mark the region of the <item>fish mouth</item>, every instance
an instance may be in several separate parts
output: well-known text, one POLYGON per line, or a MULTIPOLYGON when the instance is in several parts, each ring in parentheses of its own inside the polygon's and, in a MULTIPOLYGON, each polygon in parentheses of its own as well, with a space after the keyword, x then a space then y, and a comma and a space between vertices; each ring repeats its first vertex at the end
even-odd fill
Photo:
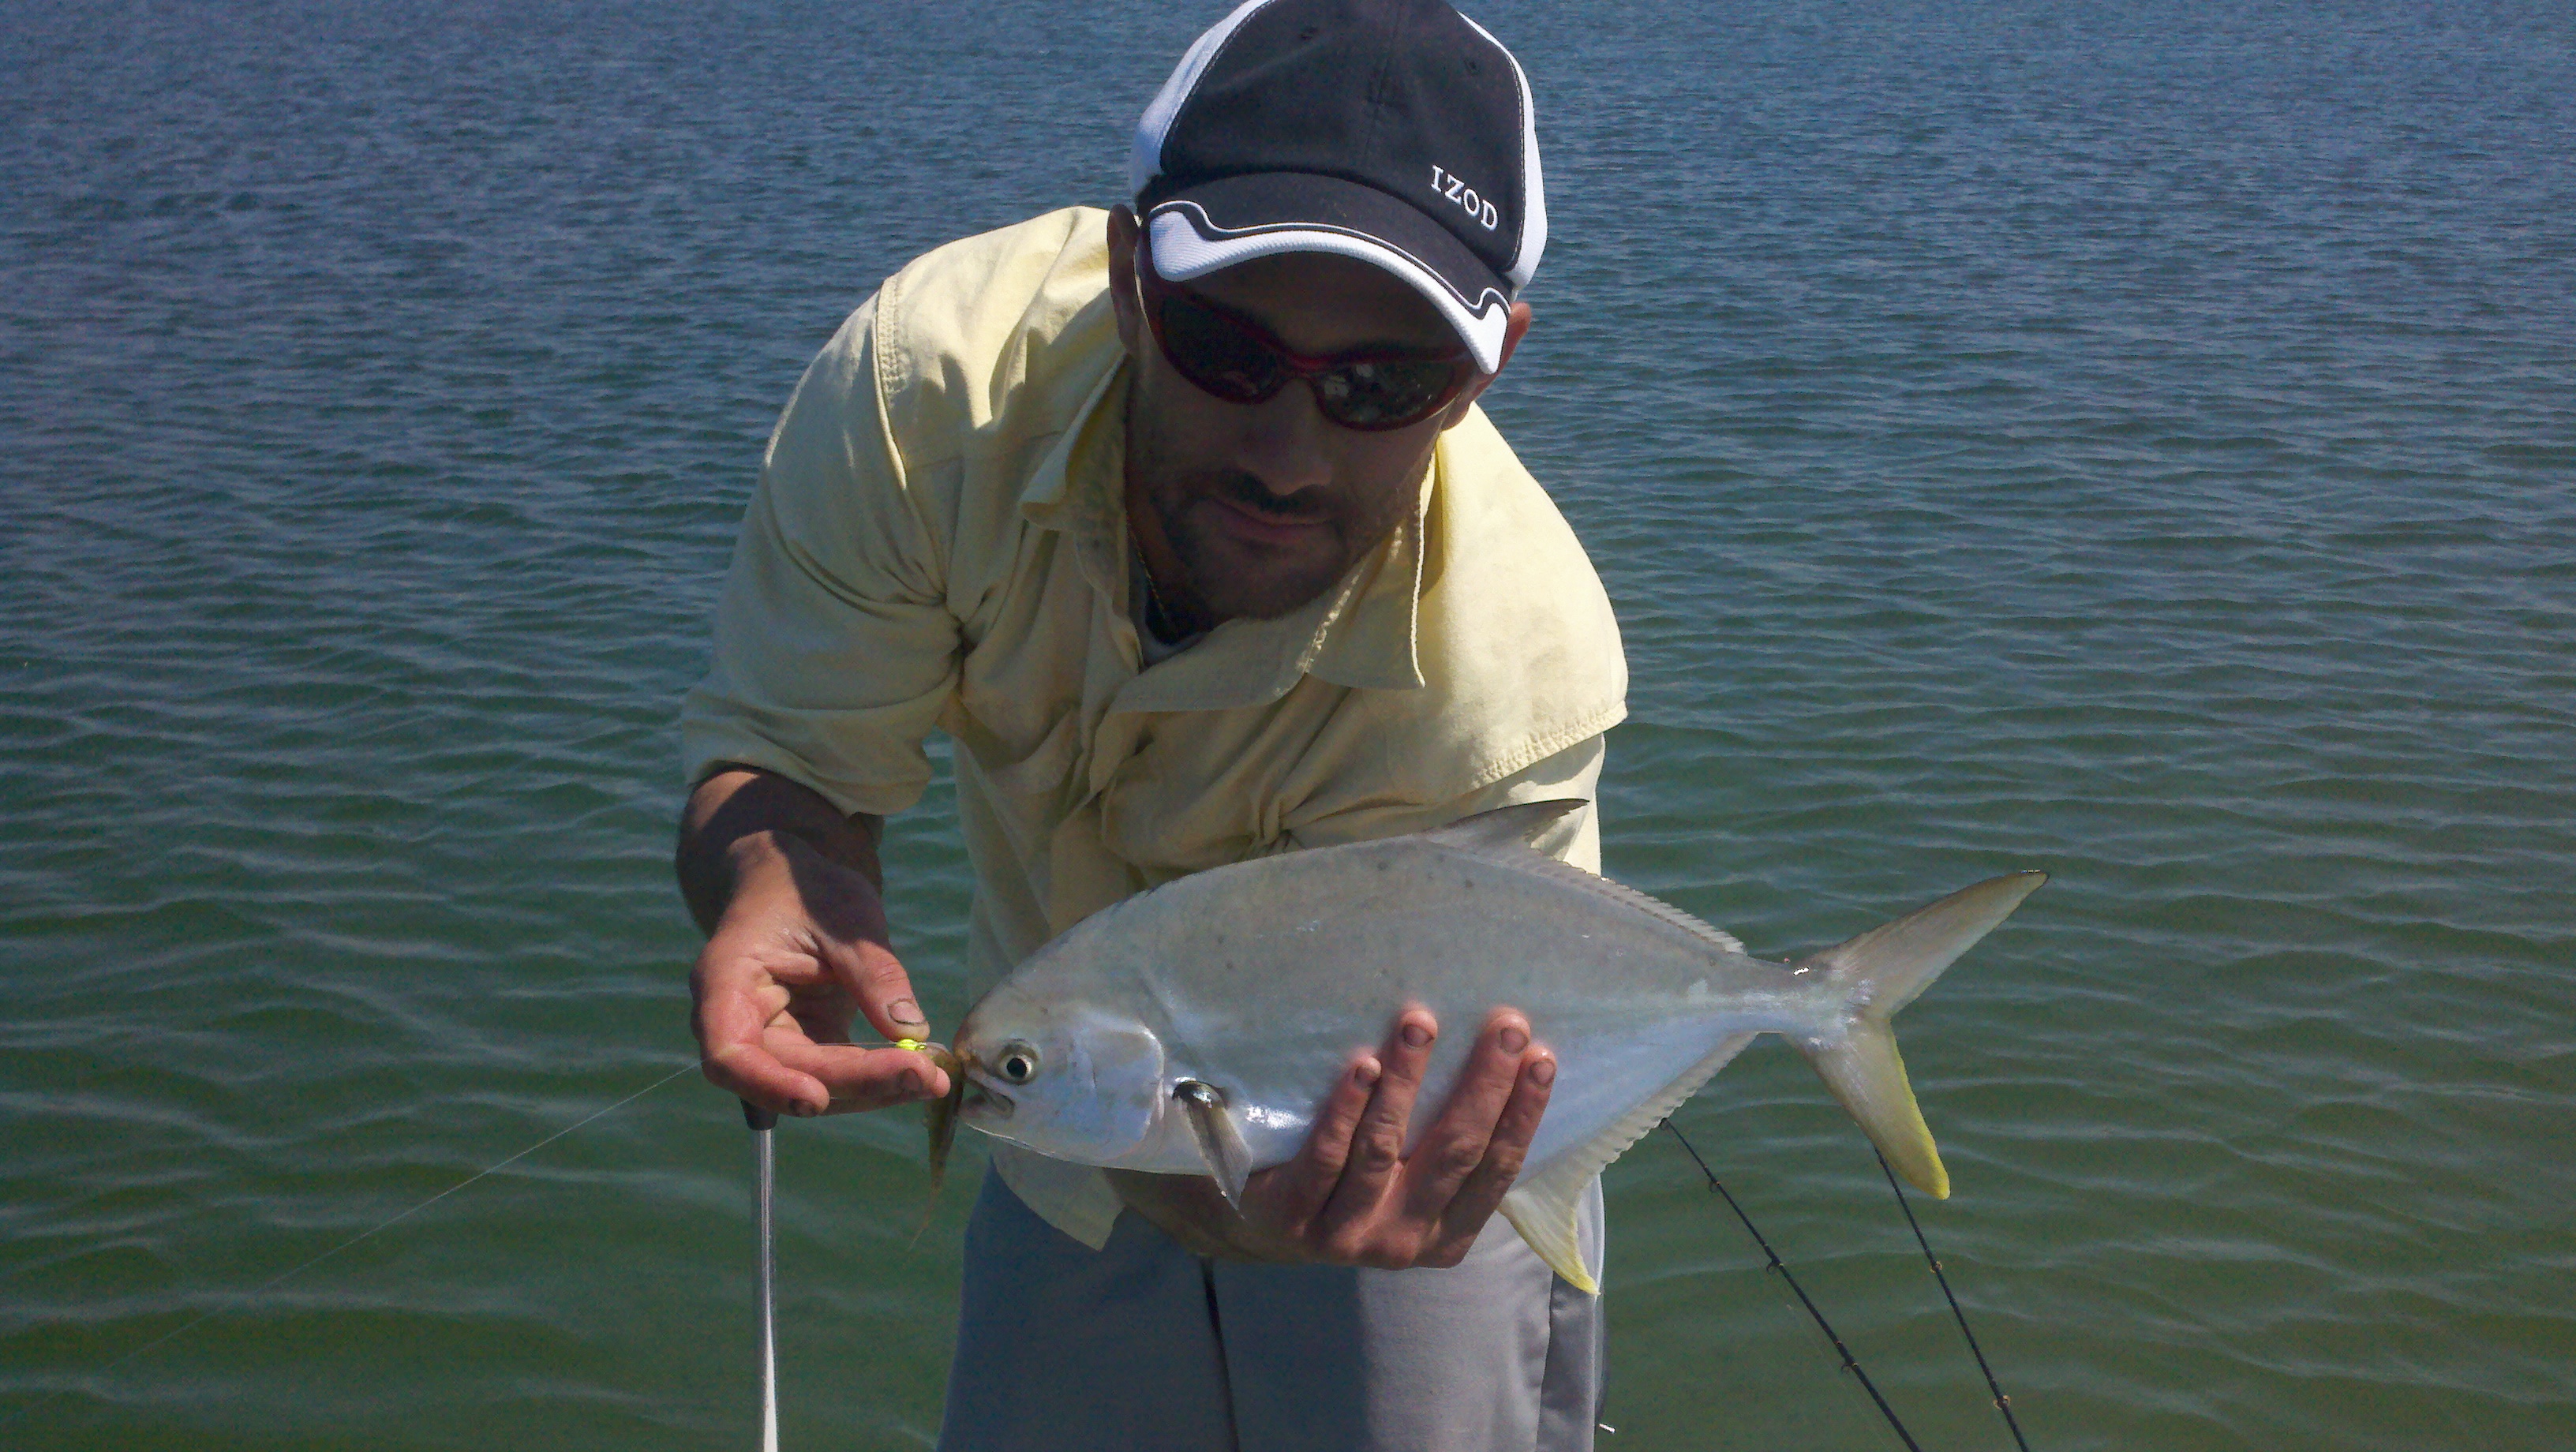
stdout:
POLYGON ((959 1116, 970 1119, 997 1120, 1011 1118, 1015 1108, 1014 1100, 994 1087, 969 1068, 964 1077, 964 1088, 958 1109, 959 1116))

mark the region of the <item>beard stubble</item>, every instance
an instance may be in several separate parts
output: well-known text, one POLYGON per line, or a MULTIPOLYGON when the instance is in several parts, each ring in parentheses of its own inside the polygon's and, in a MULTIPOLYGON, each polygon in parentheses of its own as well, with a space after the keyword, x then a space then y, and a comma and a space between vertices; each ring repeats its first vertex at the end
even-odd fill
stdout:
POLYGON ((1312 603, 1391 535, 1405 511, 1395 507, 1363 508, 1347 497, 1325 497, 1312 490, 1280 499, 1249 473, 1228 472, 1189 481, 1172 494, 1149 489, 1146 497, 1193 590, 1217 617, 1279 618, 1312 603), (1324 548, 1288 552, 1243 540, 1227 531, 1220 518, 1218 498, 1282 522, 1316 523, 1324 548))

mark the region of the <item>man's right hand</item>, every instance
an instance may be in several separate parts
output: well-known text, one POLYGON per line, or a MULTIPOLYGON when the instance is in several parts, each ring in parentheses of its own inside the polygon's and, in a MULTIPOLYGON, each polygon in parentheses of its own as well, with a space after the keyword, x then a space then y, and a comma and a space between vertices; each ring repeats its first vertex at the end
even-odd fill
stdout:
POLYGON ((891 943, 875 868, 874 822, 841 819, 810 791, 765 773, 727 772, 710 778, 694 793, 683 825, 679 867, 685 891, 711 934, 693 969, 694 1021, 705 1074, 712 1082, 765 1109, 801 1116, 877 1108, 942 1097, 949 1089, 947 1075, 925 1054, 894 1048, 860 1048, 849 1042, 857 1014, 886 1038, 927 1038, 930 1030, 891 943))

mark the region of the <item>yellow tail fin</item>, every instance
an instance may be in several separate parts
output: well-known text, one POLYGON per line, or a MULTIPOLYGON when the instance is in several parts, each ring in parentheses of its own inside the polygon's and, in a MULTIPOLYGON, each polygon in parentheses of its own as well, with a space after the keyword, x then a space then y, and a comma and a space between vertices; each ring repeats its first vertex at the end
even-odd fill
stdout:
POLYGON ((1794 1042, 1897 1172, 1925 1194, 1946 1199, 1949 1181, 1912 1091, 1893 1034, 1891 1018, 2048 879, 2044 872, 2026 871, 1984 881, 1800 962, 1800 969, 1822 969, 1847 992, 1848 1015, 1838 1032, 1794 1042))

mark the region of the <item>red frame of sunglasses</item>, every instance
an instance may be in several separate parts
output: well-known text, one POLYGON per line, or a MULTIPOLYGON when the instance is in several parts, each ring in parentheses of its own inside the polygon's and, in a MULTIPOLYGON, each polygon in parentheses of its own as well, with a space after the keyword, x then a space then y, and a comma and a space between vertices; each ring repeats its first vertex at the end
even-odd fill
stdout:
POLYGON ((1250 405, 1268 401, 1293 379, 1305 380, 1321 414, 1337 426, 1365 432, 1389 431, 1417 424, 1447 407, 1476 372, 1472 357, 1463 346, 1450 352, 1423 352, 1394 349, 1364 349, 1324 356, 1305 355, 1292 350, 1261 325, 1196 293, 1162 278, 1152 265, 1146 240, 1140 235, 1133 260, 1139 303, 1163 356, 1183 378, 1202 391, 1227 402, 1250 405), (1201 310, 1275 361, 1283 371, 1272 386, 1247 395, 1210 386, 1209 375, 1190 365, 1175 352, 1166 333, 1161 307, 1165 302, 1178 302, 1201 310), (1449 365, 1449 379, 1421 407, 1405 416, 1363 423, 1338 417, 1317 381, 1344 368, 1386 363, 1443 363, 1449 365))

